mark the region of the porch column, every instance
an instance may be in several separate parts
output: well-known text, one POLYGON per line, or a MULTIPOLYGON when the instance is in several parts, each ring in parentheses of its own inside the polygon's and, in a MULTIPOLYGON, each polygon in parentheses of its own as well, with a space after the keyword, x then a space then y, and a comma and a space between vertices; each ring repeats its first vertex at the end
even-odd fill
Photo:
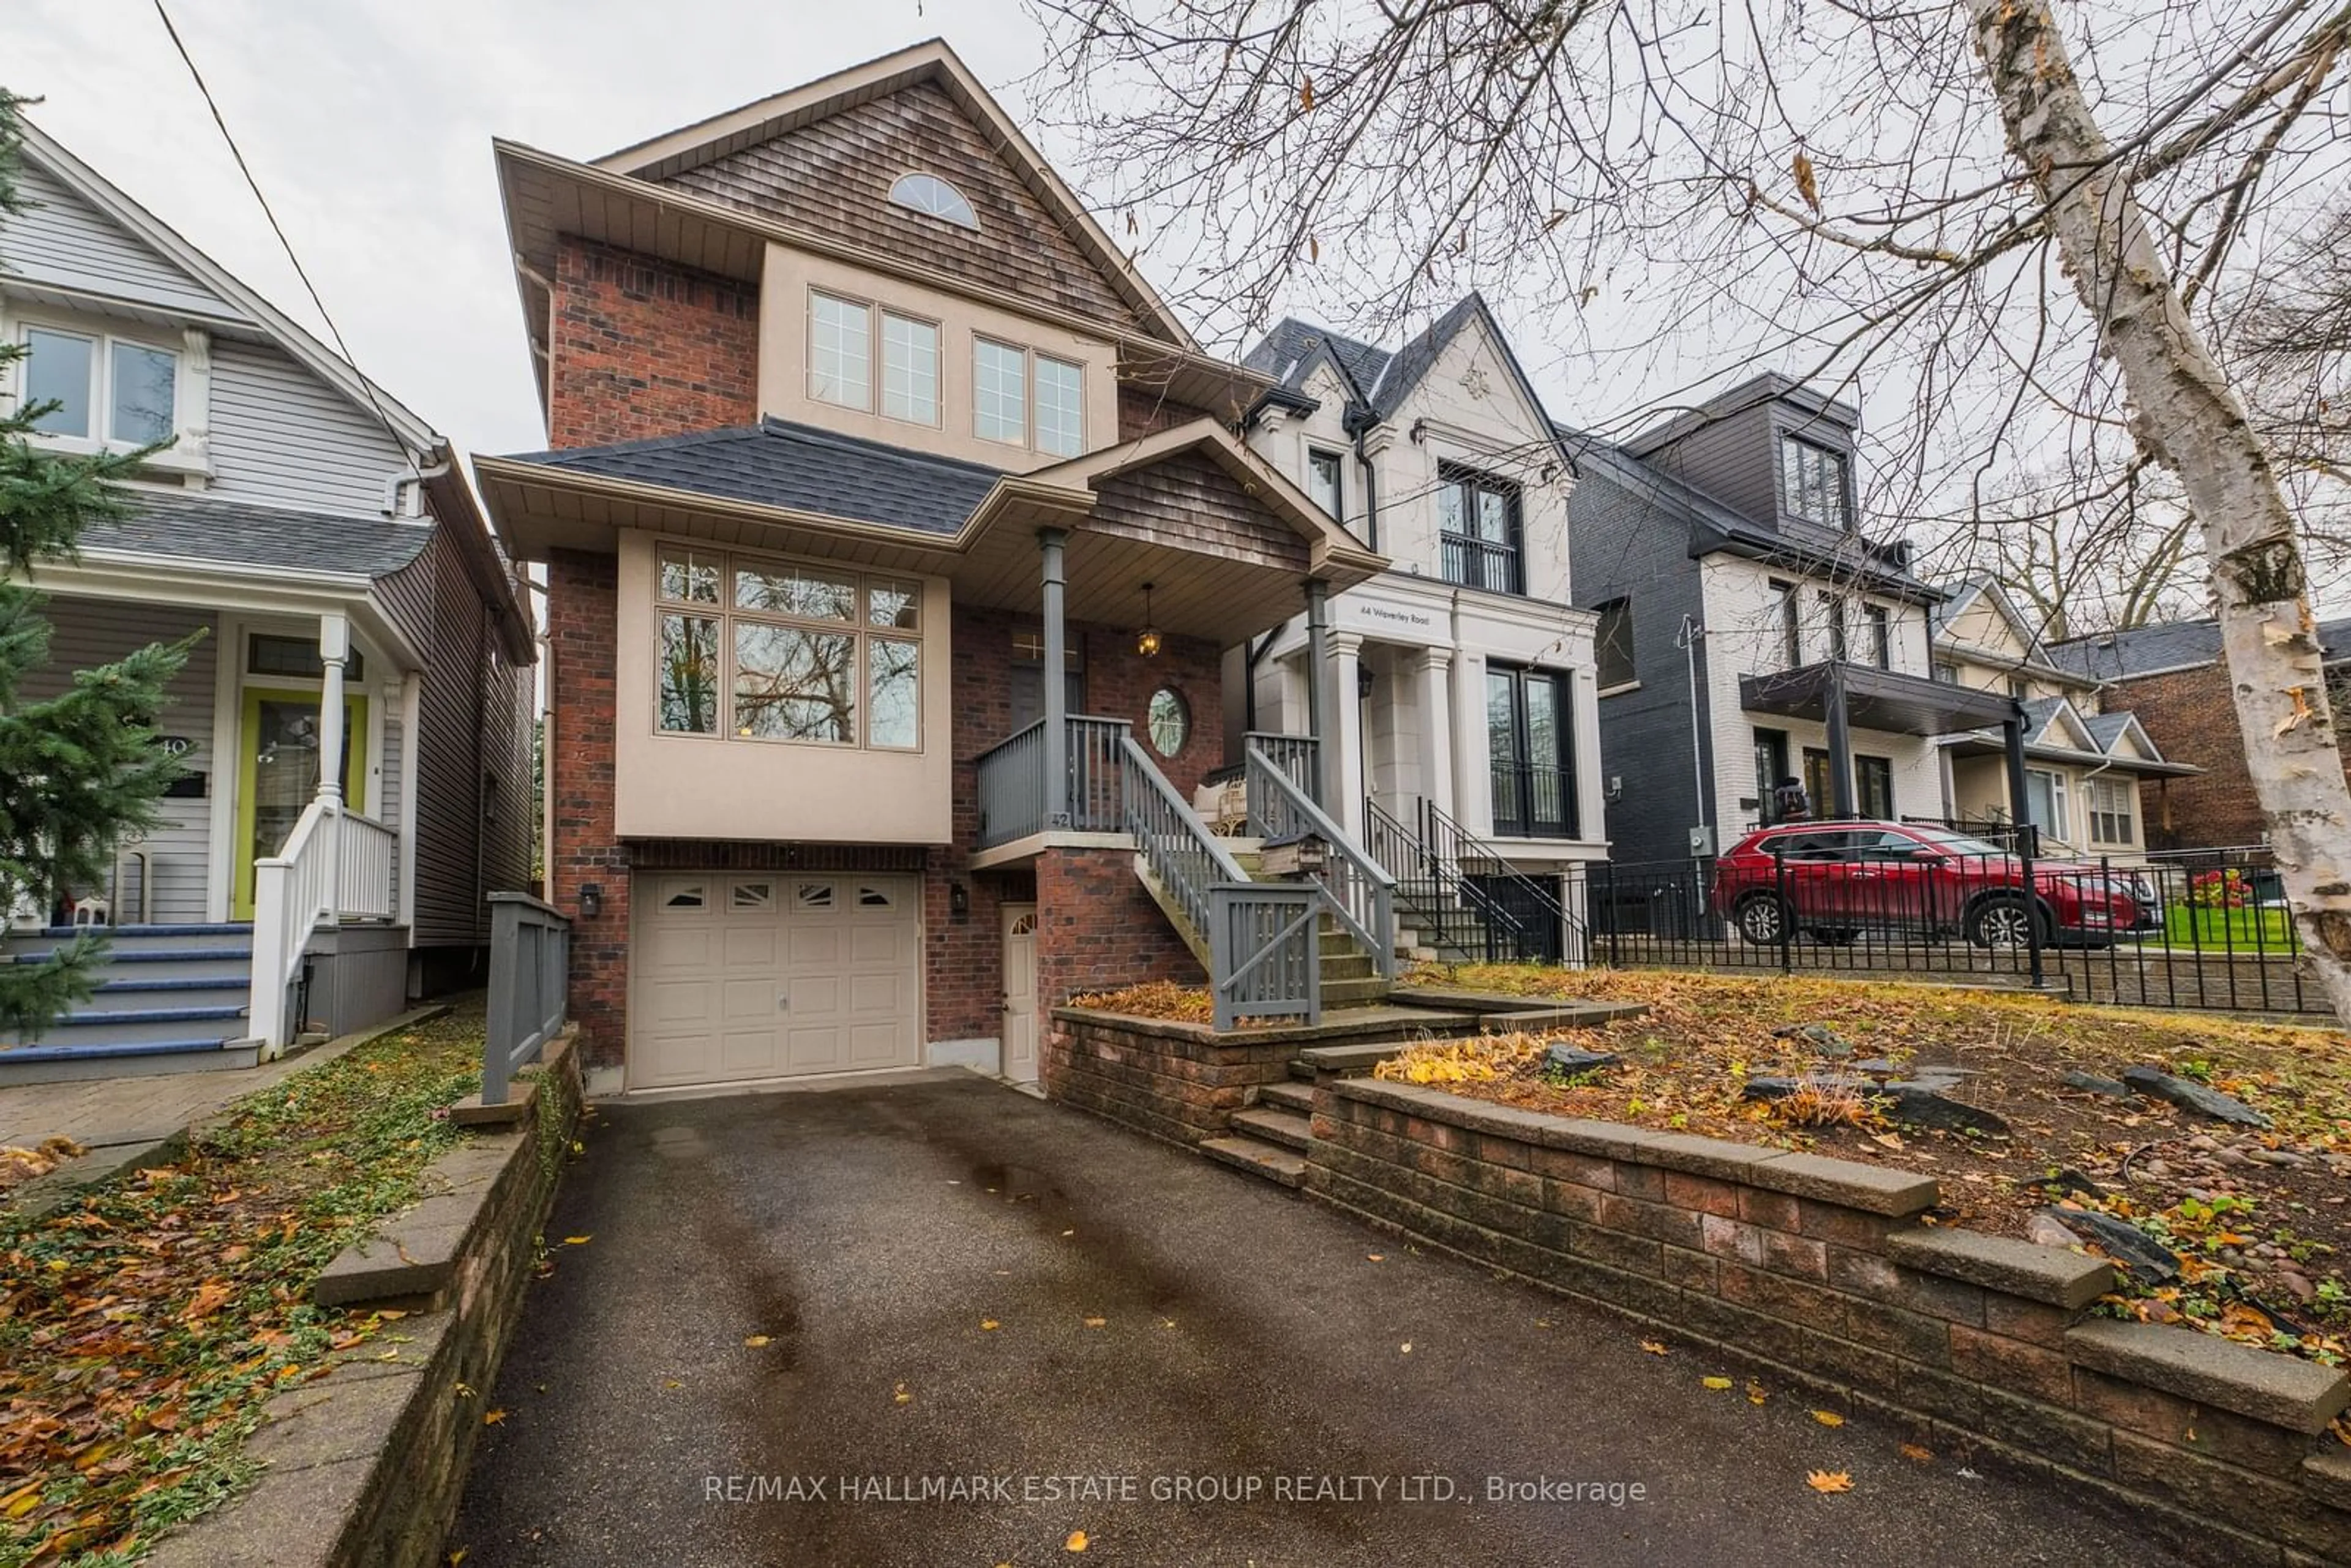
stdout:
POLYGON ((319 645, 323 674, 319 719, 319 777, 317 796, 327 816, 325 903, 329 920, 339 922, 341 912, 340 888, 345 713, 345 677, 350 648, 348 619, 340 613, 325 613, 320 618, 319 645))
POLYGON ((1839 661, 1830 664, 1830 685, 1826 718, 1827 738, 1831 767, 1832 815, 1838 819, 1850 819, 1855 815, 1853 759, 1844 664, 1839 661))
POLYGON ((1325 689, 1329 679, 1329 631, 1328 584, 1318 580, 1306 583, 1307 616, 1306 685, 1307 733, 1318 741, 1319 763, 1317 787, 1318 803, 1327 803, 1332 797, 1332 785, 1335 779, 1335 741, 1328 733, 1331 706, 1330 693, 1325 689))
POLYGON ((2005 763, 2011 819, 2021 838, 2028 832, 2038 833, 2032 823, 2024 746, 2024 718, 2021 708, 2015 708, 2002 725, 2005 763))
POLYGON ((1361 841, 1364 826, 1364 766, 1365 740, 1360 685, 1362 636, 1344 632, 1329 634, 1331 699, 1324 711, 1336 718, 1322 746, 1323 787, 1319 804, 1352 838, 1361 841))
POLYGON ((1045 795, 1043 821, 1047 830, 1065 829, 1070 825, 1067 707, 1064 547, 1066 530, 1049 528, 1039 531, 1041 568, 1044 741, 1042 750, 1045 795))
POLYGON ((1421 727, 1421 768, 1424 796, 1449 816, 1456 816, 1453 776, 1454 727, 1457 720, 1450 698, 1450 669, 1453 655, 1449 649, 1432 647, 1423 651, 1416 670, 1416 700, 1421 727))

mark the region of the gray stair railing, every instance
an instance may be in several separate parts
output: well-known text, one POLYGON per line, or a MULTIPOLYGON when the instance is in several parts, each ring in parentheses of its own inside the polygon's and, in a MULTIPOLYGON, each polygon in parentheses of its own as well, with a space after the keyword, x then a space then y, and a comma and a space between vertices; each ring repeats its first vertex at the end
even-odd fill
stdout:
POLYGON ((977 846, 985 850, 1040 832, 1045 825, 1044 750, 1045 725, 1041 719, 981 754, 977 760, 977 846))
MULTIPOLYGON (((1516 869, 1500 849, 1469 832, 1432 800, 1422 800, 1423 844, 1427 853, 1451 869, 1464 887, 1474 887, 1478 878, 1505 888, 1547 920, 1557 922, 1562 959, 1573 954, 1588 957, 1591 949, 1588 926, 1568 908, 1554 891, 1516 869)), ((1500 901, 1490 889, 1480 890, 1487 903, 1499 907, 1500 901)))
POLYGON ((1207 948, 1216 1028, 1228 1030, 1245 1017, 1303 1017, 1310 1022, 1320 1021, 1319 915, 1326 895, 1316 884, 1254 883, 1130 735, 1120 737, 1121 781, 1126 826, 1149 873, 1207 948))
POLYGON ((1250 831, 1270 842, 1310 834, 1324 842, 1327 851, 1317 877, 1338 920, 1356 939, 1383 977, 1394 980, 1397 972, 1394 901, 1395 879, 1356 844, 1252 737, 1246 744, 1246 793, 1250 831))
POLYGON ((548 1041, 564 1027, 568 1014, 569 919, 555 907, 519 893, 489 894, 492 923, 482 1102, 486 1105, 506 1103, 512 1074, 538 1058, 548 1041))
POLYGON ((1448 916, 1458 910, 1474 920, 1479 930, 1479 945, 1487 962, 1496 962, 1505 954, 1523 956, 1524 924, 1461 875, 1458 867, 1435 855, 1415 832, 1368 796, 1366 800, 1366 845, 1374 858, 1396 879, 1398 904, 1434 926, 1437 941, 1426 944, 1434 948, 1445 946, 1450 936, 1448 916))
POLYGON ((980 849, 991 848, 1050 830, 1111 833, 1124 831, 1119 746, 1131 728, 1128 721, 1091 716, 1067 716, 1066 776, 1061 804, 1053 804, 1045 774, 1045 721, 1040 719, 981 754, 975 764, 978 815, 977 843, 980 849))
POLYGON ((1262 755, 1314 801, 1321 801, 1320 742, 1315 737, 1250 731, 1244 737, 1245 751, 1262 755))

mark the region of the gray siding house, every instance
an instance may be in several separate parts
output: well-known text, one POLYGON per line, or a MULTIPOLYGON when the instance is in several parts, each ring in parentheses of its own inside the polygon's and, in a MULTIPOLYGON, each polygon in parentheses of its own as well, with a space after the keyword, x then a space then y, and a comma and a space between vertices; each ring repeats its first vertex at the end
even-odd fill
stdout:
POLYGON ((528 885, 533 632, 517 582, 441 435, 43 133, 26 126, 22 185, 29 210, 0 220, 0 333, 29 352, 0 374, 0 407, 55 401, 36 439, 70 452, 170 444, 138 472, 131 516, 86 533, 78 560, 39 569, 54 632, 53 664, 29 683, 36 696, 151 641, 203 633, 173 689, 162 727, 187 768, 154 831, 123 847, 106 885, 72 889, 51 908, 10 911, 9 954, 41 953, 84 924, 113 928, 115 957, 98 998, 36 1041, 0 1038, 0 1082, 244 1065, 313 1031, 356 1028, 480 970, 489 892, 528 885))
POLYGON ((1614 863, 1702 859, 1770 821, 1776 784, 1799 779, 1817 817, 1942 819, 1952 815, 1939 735, 2017 729, 2024 718, 2013 698, 1934 679, 1929 612, 1945 596, 1912 574, 1907 544, 1864 533, 1855 475, 1858 411, 1778 375, 1760 376, 1620 445, 1563 430, 1582 476, 1569 498, 1573 603, 1597 615, 1599 733, 1614 863))

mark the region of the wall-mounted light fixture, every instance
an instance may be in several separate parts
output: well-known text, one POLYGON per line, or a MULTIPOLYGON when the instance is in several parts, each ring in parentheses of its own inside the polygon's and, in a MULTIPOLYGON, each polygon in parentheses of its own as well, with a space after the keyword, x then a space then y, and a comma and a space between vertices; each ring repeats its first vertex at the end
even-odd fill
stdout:
POLYGON ((970 893, 967 884, 958 881, 949 883, 949 904, 952 917, 958 921, 967 919, 970 909, 970 893))
POLYGON ((1144 626, 1137 637, 1136 646, 1139 655, 1147 658, 1154 657, 1161 651, 1162 638, 1154 622, 1151 608, 1151 600, 1154 585, 1146 581, 1141 585, 1144 600, 1144 626))
POLYGON ((591 920, 596 918, 601 914, 603 891, 600 883, 587 883, 580 886, 579 895, 579 911, 581 918, 591 920))

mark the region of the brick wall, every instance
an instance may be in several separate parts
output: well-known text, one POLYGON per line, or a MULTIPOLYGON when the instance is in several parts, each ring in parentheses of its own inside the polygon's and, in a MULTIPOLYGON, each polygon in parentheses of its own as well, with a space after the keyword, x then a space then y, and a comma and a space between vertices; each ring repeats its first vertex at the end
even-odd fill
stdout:
POLYGON ((567 236, 559 248, 554 289, 549 420, 550 447, 563 449, 755 423, 758 419, 758 287, 567 236))
POLYGON ((2070 1251, 1917 1222, 1939 1197, 1934 1178, 1805 1155, 1541 1114, 1404 1084, 1327 1081, 1318 1085, 1306 1182, 1309 1194, 1395 1230, 1698 1343, 1713 1355, 1882 1418, 1936 1453, 1987 1457, 2063 1477, 2070 1487, 2205 1563, 2317 1562, 2351 1542, 2351 1468, 2325 1427, 2351 1396, 2342 1372, 2185 1329, 2090 1317, 2087 1309, 2114 1284, 2111 1265, 2070 1251))
POLYGON ((1039 855, 1036 874, 1040 917, 1037 949, 1040 1014, 1062 1004, 1075 992, 1164 980, 1194 986, 1206 982, 1203 969, 1134 873, 1134 850, 1054 848, 1039 855))
POLYGON ((548 873, 549 900, 572 916, 570 1015, 580 1025, 581 1059, 592 1068, 619 1064, 623 1051, 630 900, 629 852, 616 837, 614 811, 614 677, 617 630, 617 559, 611 556, 558 550, 549 555, 547 596, 552 732, 546 762, 545 790, 553 841, 548 873), (602 888, 601 915, 589 920, 579 907, 580 888, 590 882, 602 888))
POLYGON ((2192 763, 2207 770, 2198 777, 2144 781, 2140 787, 2140 809, 2149 848, 2254 845, 2263 841, 2261 815, 2234 720, 2233 699, 2225 672, 2215 664, 2116 683, 2101 698, 2104 712, 2133 711, 2166 759, 2192 763))

